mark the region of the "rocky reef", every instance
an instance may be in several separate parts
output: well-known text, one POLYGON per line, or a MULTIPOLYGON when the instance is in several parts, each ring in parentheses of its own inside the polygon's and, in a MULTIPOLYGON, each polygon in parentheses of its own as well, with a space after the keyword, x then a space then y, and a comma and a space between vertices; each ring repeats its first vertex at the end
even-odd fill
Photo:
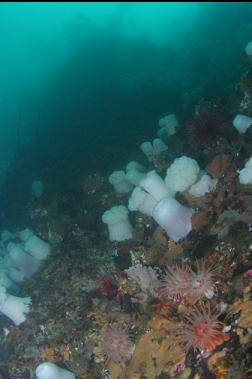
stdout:
MULTIPOLYGON (((32 303, 24 321, 15 326, 1 314, 0 343, 0 379, 34 379, 37 366, 44 362, 51 362, 72 372, 78 379, 170 379, 238 379, 251 378, 252 353, 252 185, 249 160, 252 154, 251 133, 249 126, 242 134, 231 125, 236 114, 241 112, 248 117, 252 117, 251 92, 251 71, 241 78, 241 85, 231 100, 226 98, 225 106, 203 99, 197 104, 194 115, 187 121, 179 124, 174 115, 163 117, 159 126, 167 131, 164 145, 155 140, 144 147, 141 166, 132 165, 109 178, 99 173, 76 177, 72 191, 47 192, 24 201, 20 210, 20 220, 25 220, 26 225, 9 224, 8 228, 15 234, 17 227, 29 227, 52 247, 52 252, 42 261, 38 270, 21 285, 19 296, 30 296, 32 303), (191 209, 187 216, 191 224, 182 235, 171 232, 171 223, 165 228, 156 215, 156 203, 170 197, 184 209, 191 209), (145 205, 134 198, 123 217, 127 217, 127 227, 134 225, 128 234, 117 231, 109 241, 107 227, 102 221, 102 215, 117 206, 121 210, 126 209, 133 184, 142 187, 138 194, 145 205), (190 156, 181 187, 176 179, 172 182, 170 173, 181 169, 181 157, 190 156), (191 187, 200 182, 204 190, 191 187), (247 181, 241 179, 245 169, 247 181), (206 178, 202 181, 202 169, 206 178), (175 144, 177 149, 169 148, 175 144)), ((109 224, 118 222, 118 214, 109 214, 109 224)), ((181 216, 173 215, 172 224, 181 216)))

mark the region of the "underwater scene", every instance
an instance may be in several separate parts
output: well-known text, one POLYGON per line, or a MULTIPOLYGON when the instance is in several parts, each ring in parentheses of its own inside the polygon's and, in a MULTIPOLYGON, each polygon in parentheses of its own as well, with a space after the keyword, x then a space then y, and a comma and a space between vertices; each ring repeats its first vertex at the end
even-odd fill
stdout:
POLYGON ((13 3, 1 2, 0 7, 0 374, 0 379, 252 379, 252 3, 176 2, 93 2, 30 2, 13 3))

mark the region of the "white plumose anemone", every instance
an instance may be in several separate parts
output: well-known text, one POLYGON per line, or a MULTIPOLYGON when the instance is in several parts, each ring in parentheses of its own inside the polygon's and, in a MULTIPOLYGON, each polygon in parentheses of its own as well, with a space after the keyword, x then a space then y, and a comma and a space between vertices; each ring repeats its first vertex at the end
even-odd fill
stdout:
POLYGON ((191 219, 192 217, 192 209, 186 207, 182 205, 176 200, 170 197, 167 197, 160 200, 157 204, 153 210, 152 215, 155 220, 166 232, 169 237, 175 241, 178 241, 188 235, 192 229, 191 219))
POLYGON ((246 163, 244 168, 242 170, 238 171, 239 173, 239 180, 241 184, 252 184, 252 156, 246 163))
POLYGON ((0 273, 0 286, 2 286, 6 288, 7 289, 16 289, 18 288, 14 281, 10 279, 10 278, 5 270, 1 270, 0 273))
POLYGON ((245 48, 245 51, 247 55, 249 58, 250 59, 252 60, 252 41, 248 42, 248 43, 245 48))
POLYGON ((130 171, 131 170, 136 170, 140 172, 145 172, 146 170, 146 168, 140 163, 136 161, 132 161, 128 163, 126 167, 126 172, 130 171))
POLYGON ((140 187, 141 187, 147 192, 150 194, 158 201, 163 198, 171 195, 171 193, 165 184, 163 180, 157 173, 154 169, 153 171, 148 172, 144 179, 140 181, 140 187))
POLYGON ((125 172, 121 170, 122 171, 115 171, 108 177, 109 181, 113 186, 116 192, 121 193, 127 193, 131 191, 132 189, 132 184, 127 181, 125 172))
POLYGON ((233 125, 237 130, 240 134, 244 134, 247 130, 252 124, 252 118, 245 115, 239 114, 234 118, 233 123, 233 125))
POLYGON ((22 283, 25 280, 25 276, 23 272, 18 269, 14 267, 10 267, 8 271, 8 275, 12 281, 13 281, 18 284, 22 283))
POLYGON ((145 142, 143 142, 140 146, 141 151, 143 152, 149 161, 152 161, 153 159, 154 154, 154 150, 152 145, 151 142, 147 141, 145 142))
POLYGON ((169 150, 168 149, 167 145, 161 140, 163 139, 157 138, 153 140, 153 145, 154 155, 158 155, 164 152, 165 151, 169 150))
POLYGON ((35 234, 27 232, 27 236, 29 234, 28 239, 27 237, 23 245, 25 251, 27 252, 37 260, 40 261, 45 259, 51 252, 51 248, 49 244, 35 235, 35 234))
POLYGON ((45 362, 41 364, 36 368, 36 375, 37 379, 75 379, 75 375, 71 372, 58 366, 53 363, 49 362, 45 362))
POLYGON ((51 249, 49 244, 38 237, 29 229, 24 229, 14 234, 7 231, 2 232, 2 239, 4 247, 1 253, 0 260, 0 265, 1 269, 0 274, 0 284, 8 290, 16 292, 18 289, 18 285, 22 283, 25 279, 29 278, 38 270, 41 260, 45 259, 50 253, 51 249), (23 242, 16 243, 17 239, 21 240, 23 242))
POLYGON ((136 187, 133 191, 129 199, 128 206, 129 210, 132 211, 138 211, 149 216, 152 216, 152 213, 153 209, 157 203, 157 201, 153 196, 148 193, 144 191, 139 187, 136 187))
POLYGON ((7 230, 3 230, 1 233, 1 238, 0 245, 4 247, 4 245, 8 243, 10 241, 14 239, 15 239, 15 234, 14 234, 7 230))
POLYGON ((201 176, 201 177, 197 182, 190 187, 189 192, 192 195, 196 197, 200 197, 205 195, 207 193, 214 189, 217 183, 217 181, 216 179, 212 179, 209 175, 205 174, 201 176))
POLYGON ((23 241, 29 240, 27 239, 35 234, 29 229, 27 228, 25 229, 24 229, 18 232, 18 237, 23 241))
POLYGON ((19 244, 17 244, 10 242, 7 247, 7 249, 12 266, 20 270, 25 276, 25 277, 30 278, 37 270, 39 266, 40 262, 32 256, 25 251, 23 249, 19 244))
POLYGON ((131 161, 133 162, 128 163, 126 167, 126 177, 127 181, 135 186, 138 186, 141 180, 144 178, 145 174, 145 167, 139 163, 135 161, 131 161))
POLYGON ((6 288, 2 286, 0 286, 0 310, 4 315, 12 320, 15 325, 19 325, 21 323, 26 320, 25 314, 29 312, 29 305, 31 304, 31 300, 30 297, 23 297, 25 298, 18 297, 11 295, 6 292, 6 288))
POLYGON ((160 131, 162 130, 162 136, 165 132, 167 137, 175 134, 179 125, 179 123, 175 115, 176 114, 170 114, 161 118, 158 123, 159 127, 161 128, 160 131))
POLYGON ((145 176, 145 174, 134 169, 130 170, 129 170, 126 175, 126 178, 128 181, 129 182, 135 186, 138 186, 140 182, 145 176))
POLYGON ((161 139, 167 140, 166 139, 169 135, 168 136, 168 132, 166 127, 164 127, 160 128, 157 132, 157 136, 161 139))
POLYGON ((186 156, 182 156, 182 157, 175 159, 171 166, 167 170, 167 174, 165 178, 165 182, 167 187, 169 188, 172 193, 181 192, 185 191, 197 181, 200 170, 200 168, 195 160, 191 158, 186 156))
POLYGON ((150 162, 153 161, 153 158, 158 155, 168 150, 168 148, 166 144, 159 138, 157 138, 153 140, 152 143, 148 141, 149 142, 145 142, 140 145, 140 148, 150 162))
POLYGON ((43 182, 40 181, 40 180, 36 180, 32 182, 32 195, 37 198, 43 197, 42 196, 44 192, 44 186, 43 182))
POLYGON ((102 217, 102 221, 108 226, 109 236, 110 241, 116 241, 120 242, 132 238, 133 234, 132 235, 133 230, 128 217, 128 210, 125 206, 119 205, 121 206, 115 206, 113 207, 109 210, 105 211, 102 217))

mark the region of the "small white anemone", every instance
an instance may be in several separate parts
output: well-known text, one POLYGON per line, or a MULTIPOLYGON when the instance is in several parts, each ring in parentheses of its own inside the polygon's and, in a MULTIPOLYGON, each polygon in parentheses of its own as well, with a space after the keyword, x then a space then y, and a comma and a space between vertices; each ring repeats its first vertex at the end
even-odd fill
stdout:
POLYGON ((172 193, 181 192, 185 191, 197 181, 200 170, 200 168, 195 160, 191 158, 186 156, 182 156, 182 157, 175 159, 171 166, 167 170, 167 174, 165 178, 165 182, 167 187, 169 188, 172 193))
POLYGON ((189 192, 192 195, 196 197, 200 197, 211 191, 215 188, 217 183, 217 179, 212 179, 209 175, 205 174, 203 174, 199 180, 194 184, 190 187, 189 192))
POLYGON ((25 277, 30 278, 38 269, 40 262, 32 256, 25 252, 19 244, 17 244, 10 242, 7 247, 7 251, 8 251, 12 266, 20 270, 25 276, 25 277))
POLYGON ((25 277, 25 276, 23 272, 18 269, 14 267, 10 267, 8 271, 8 275, 12 281, 13 281, 18 284, 22 283, 23 281, 24 283, 25 277))
POLYGON ((126 178, 128 182, 135 186, 138 186, 140 182, 145 176, 146 174, 135 169, 132 169, 128 171, 126 175, 126 178))
POLYGON ((8 253, 6 253, 6 250, 4 255, 0 257, 0 265, 1 269, 6 270, 4 271, 8 270, 11 265, 11 261, 9 257, 8 253))
POLYGON ((157 136, 161 139, 162 139, 166 140, 168 136, 167 128, 165 127, 160 128, 157 132, 157 136))
POLYGON ((239 173, 239 180, 241 184, 252 184, 252 156, 246 163, 244 168, 242 170, 238 171, 239 173))
POLYGON ((251 60, 252 58, 252 41, 248 42, 248 43, 245 48, 245 51, 247 55, 251 60))
POLYGON ((252 167, 252 155, 249 160, 245 163, 245 168, 248 168, 252 167))
POLYGON ((31 300, 30 297, 22 297, 24 298, 14 296, 9 294, 6 292, 6 288, 2 286, 0 286, 0 311, 7 317, 12 320, 15 325, 19 325, 21 323, 26 320, 25 314, 29 312, 29 305, 31 304, 31 300))
POLYGON ((164 152, 165 151, 169 150, 168 149, 167 145, 159 138, 157 138, 153 140, 153 143, 154 155, 158 155, 164 152))
POLYGON ((14 239, 15 238, 15 234, 12 233, 8 230, 3 230, 1 233, 1 241, 5 241, 14 239))
POLYGON ((42 196, 44 192, 44 186, 43 182, 39 180, 36 180, 32 182, 32 195, 37 198, 43 197, 42 196))
POLYGON ((152 196, 148 193, 144 191, 139 187, 136 187, 133 191, 129 199, 128 206, 129 210, 132 211, 138 211, 151 217, 153 209, 157 203, 157 200, 152 196))
POLYGON ((158 201, 164 197, 166 197, 171 195, 171 193, 165 184, 163 180, 157 173, 154 169, 153 171, 148 172, 147 174, 140 183, 140 187, 141 187, 150 194, 158 201))
POLYGON ((36 375, 37 379, 75 379, 75 375, 71 372, 58 366, 53 363, 49 362, 45 362, 41 364, 36 368, 36 375))
POLYGON ((153 210, 152 215, 155 220, 166 232, 169 237, 175 241, 178 241, 188 235, 192 229, 191 221, 193 210, 182 205, 176 200, 170 197, 167 197, 160 200, 157 204, 153 210))
POLYGON ((11 264, 13 264, 9 255, 10 254, 6 254, 4 257, 0 257, 0 266, 2 269, 2 270, 6 272, 8 276, 13 282, 18 283, 18 284, 23 282, 25 280, 25 276, 23 272, 16 268, 11 264))
POLYGON ((239 114, 234 118, 233 123, 233 125, 237 130, 240 134, 244 134, 247 130, 252 124, 252 118, 245 115, 239 114))
POLYGON ((39 238, 39 237, 32 233, 27 232, 28 235, 29 233, 29 236, 25 241, 23 245, 24 250, 27 252, 37 260, 40 261, 45 259, 51 252, 51 248, 49 244, 45 241, 39 238))
POLYGON ((129 213, 126 207, 121 205, 119 206, 115 206, 113 207, 109 210, 105 211, 102 217, 102 221, 108 226, 109 236, 110 241, 116 241, 120 242, 129 239, 131 239, 133 235, 132 236, 133 229, 131 225, 128 217, 128 213, 129 213))
POLYGON ((3 230, 1 233, 1 239, 0 244, 3 248, 7 243, 8 242, 12 240, 15 239, 15 234, 14 234, 7 230, 3 230))
POLYGON ((121 193, 127 193, 131 191, 132 189, 132 184, 127 181, 125 172, 121 170, 122 171, 115 171, 110 175, 108 179, 110 183, 111 184, 112 184, 116 192, 121 193))
POLYGON ((18 288, 16 284, 12 281, 5 270, 1 270, 0 273, 0 286, 2 286, 6 288, 7 289, 16 289, 18 288))
POLYGON ((170 114, 161 118, 158 123, 159 127, 163 130, 163 134, 166 130, 166 135, 169 136, 173 135, 176 133, 178 126, 179 128, 179 123, 175 115, 176 114, 170 114))
POLYGON ((27 239, 35 234, 29 229, 27 228, 25 229, 24 229, 18 232, 18 237, 23 241, 29 240, 27 239))
POLYGON ((126 177, 127 181, 135 186, 138 186, 140 181, 142 180, 145 175, 145 171, 146 171, 145 167, 138 162, 136 161, 132 161, 128 163, 126 167, 126 177))
POLYGON ((146 168, 140 163, 136 161, 132 161, 128 163, 126 167, 126 172, 130 171, 131 170, 136 170, 140 172, 145 172, 146 170, 146 168))
POLYGON ((143 142, 140 146, 141 151, 142 151, 150 162, 153 160, 154 152, 153 146, 152 146, 151 142, 147 141, 145 142, 143 142))

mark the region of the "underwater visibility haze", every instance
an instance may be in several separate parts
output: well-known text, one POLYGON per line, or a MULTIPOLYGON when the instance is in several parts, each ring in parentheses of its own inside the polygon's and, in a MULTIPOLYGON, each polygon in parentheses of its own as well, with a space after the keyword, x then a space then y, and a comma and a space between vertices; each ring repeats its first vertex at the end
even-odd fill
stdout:
POLYGON ((0 260, 0 379, 252 379, 252 37, 252 3, 94 2, 8 3, 3 1, 0 5, 0 260))

